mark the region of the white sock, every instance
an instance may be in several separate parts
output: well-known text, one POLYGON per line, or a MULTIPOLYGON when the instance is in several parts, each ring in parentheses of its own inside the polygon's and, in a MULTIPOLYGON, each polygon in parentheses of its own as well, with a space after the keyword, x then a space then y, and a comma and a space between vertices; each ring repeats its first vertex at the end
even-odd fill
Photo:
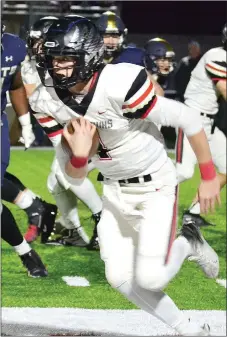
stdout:
POLYGON ((20 245, 14 246, 13 247, 18 255, 20 255, 20 256, 25 254, 31 251, 31 247, 30 246, 25 239, 24 239, 22 243, 20 245))
POLYGON ((70 190, 83 202, 87 205, 93 214, 95 214, 99 213, 102 209, 102 203, 101 199, 96 191, 94 186, 91 181, 87 178, 85 178, 82 184, 78 185, 70 185, 70 190))
POLYGON ((190 213, 199 215, 200 213, 200 203, 198 202, 194 203, 190 206, 189 210, 190 212, 190 213))
POLYGON ((183 312, 179 310, 173 301, 168 295, 161 291, 157 292, 153 292, 144 289, 140 287, 134 283, 132 287, 130 280, 118 287, 118 291, 122 293, 125 297, 137 306, 160 320, 164 323, 171 327, 183 335, 191 335, 197 333, 202 329, 197 325, 189 322, 188 318, 184 316, 183 312))
POLYGON ((26 190, 22 192, 20 192, 20 193, 16 200, 15 205, 16 205, 20 208, 22 209, 26 209, 31 206, 34 200, 30 193, 26 192, 28 191, 26 190))
POLYGON ((37 199, 35 198, 40 196, 37 196, 34 192, 27 188, 26 187, 26 191, 25 189, 26 193, 30 194, 30 195, 33 199, 37 199))

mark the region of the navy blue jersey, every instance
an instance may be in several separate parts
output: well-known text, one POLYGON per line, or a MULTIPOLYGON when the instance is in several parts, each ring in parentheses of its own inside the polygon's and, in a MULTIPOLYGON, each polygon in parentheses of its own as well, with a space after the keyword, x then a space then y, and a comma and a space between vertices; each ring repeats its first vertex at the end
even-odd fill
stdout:
POLYGON ((127 47, 122 50, 122 52, 110 63, 114 64, 121 63, 129 63, 141 66, 145 67, 144 66, 143 60, 144 56, 144 52, 143 49, 138 48, 134 47, 127 47))
POLYGON ((11 88, 13 80, 13 76, 17 70, 21 63, 25 59, 26 53, 26 43, 17 36, 8 33, 4 33, 2 39, 1 65, 1 111, 4 111, 7 103, 7 99, 6 94, 11 88))

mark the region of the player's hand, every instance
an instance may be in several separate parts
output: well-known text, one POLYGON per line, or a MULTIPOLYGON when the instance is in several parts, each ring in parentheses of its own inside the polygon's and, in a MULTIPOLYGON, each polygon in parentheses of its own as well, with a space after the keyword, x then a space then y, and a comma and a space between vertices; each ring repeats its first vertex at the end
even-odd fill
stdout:
POLYGON ((213 180, 209 180, 209 181, 202 180, 198 190, 198 199, 200 203, 201 214, 202 213, 208 213, 209 211, 214 212, 215 208, 217 202, 220 206, 221 205, 220 192, 220 183, 217 177, 216 176, 213 180))
POLYGON ((26 149, 30 147, 34 141, 35 140, 35 136, 32 129, 32 125, 30 124, 28 125, 22 126, 22 137, 20 137, 19 141, 23 144, 24 144, 26 149))
POLYGON ((96 129, 95 125, 92 124, 87 120, 81 117, 82 118, 70 120, 74 129, 74 133, 70 134, 66 126, 63 131, 63 135, 66 139, 71 150, 74 156, 79 157, 88 157, 92 146, 93 141, 93 137, 95 133, 96 129))

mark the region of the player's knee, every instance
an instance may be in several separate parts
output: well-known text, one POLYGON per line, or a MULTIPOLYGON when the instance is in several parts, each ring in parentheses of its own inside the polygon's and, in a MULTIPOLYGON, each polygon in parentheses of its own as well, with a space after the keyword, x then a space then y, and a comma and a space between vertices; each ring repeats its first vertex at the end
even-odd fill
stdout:
POLYGON ((129 275, 125 267, 120 265, 119 260, 116 261, 111 263, 106 262, 105 265, 105 272, 106 278, 109 284, 114 288, 118 288, 123 284, 129 279, 129 275))
POLYGON ((165 270, 163 265, 159 264, 159 262, 153 260, 153 258, 147 258, 143 259, 141 256, 140 261, 137 265, 136 270, 136 282, 140 287, 154 292, 163 290, 166 287, 167 283, 165 270))
POLYGON ((177 172, 178 183, 180 183, 186 180, 188 180, 192 178, 194 173, 194 167, 190 167, 190 166, 187 167, 180 165, 177 164, 176 166, 177 172))

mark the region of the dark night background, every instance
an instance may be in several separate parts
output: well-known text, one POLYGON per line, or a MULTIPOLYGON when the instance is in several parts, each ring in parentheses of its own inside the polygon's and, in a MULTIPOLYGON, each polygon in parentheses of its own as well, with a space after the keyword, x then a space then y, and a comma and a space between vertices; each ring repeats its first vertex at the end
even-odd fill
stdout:
POLYGON ((130 33, 150 33, 159 34, 161 33, 182 35, 186 34, 215 35, 219 35, 224 24, 227 20, 227 1, 122 1, 122 9, 121 16, 130 33))

